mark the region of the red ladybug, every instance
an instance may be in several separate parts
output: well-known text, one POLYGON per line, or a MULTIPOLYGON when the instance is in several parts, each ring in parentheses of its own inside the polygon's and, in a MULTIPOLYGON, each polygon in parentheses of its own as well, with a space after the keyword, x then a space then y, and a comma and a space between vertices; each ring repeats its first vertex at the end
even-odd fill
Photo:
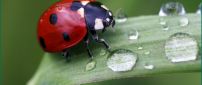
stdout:
POLYGON ((98 38, 98 36, 96 32, 98 30, 102 30, 103 32, 107 29, 105 28, 110 26, 110 25, 114 26, 115 25, 115 21, 113 18, 112 12, 105 6, 101 3, 94 0, 79 0, 75 1, 71 0, 63 0, 61 1, 56 3, 52 5, 49 9, 44 12, 40 18, 38 25, 38 31, 37 29, 38 35, 38 40, 40 44, 44 51, 49 52, 63 52, 64 56, 68 59, 68 49, 76 45, 83 40, 84 40, 89 56, 92 58, 92 54, 89 48, 88 49, 89 40, 88 35, 91 34, 94 40, 99 43, 103 43, 106 48, 109 48, 109 46, 105 41, 104 39, 100 38, 98 38))

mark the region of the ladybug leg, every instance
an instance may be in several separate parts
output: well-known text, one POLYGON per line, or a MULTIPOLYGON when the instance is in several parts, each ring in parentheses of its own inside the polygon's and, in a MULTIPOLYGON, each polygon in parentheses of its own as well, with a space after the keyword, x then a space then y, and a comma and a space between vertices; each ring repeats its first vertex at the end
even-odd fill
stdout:
POLYGON ((84 38, 84 41, 85 47, 88 53, 90 60, 93 60, 93 56, 91 50, 89 48, 89 38, 87 34, 84 38))
POLYGON ((95 30, 91 30, 92 36, 93 34, 93 38, 97 43, 101 43, 108 49, 110 49, 110 47, 108 43, 102 38, 99 38, 98 35, 95 30))
POLYGON ((67 60, 65 61, 70 61, 70 57, 69 50, 64 50, 62 53, 63 57, 67 60))

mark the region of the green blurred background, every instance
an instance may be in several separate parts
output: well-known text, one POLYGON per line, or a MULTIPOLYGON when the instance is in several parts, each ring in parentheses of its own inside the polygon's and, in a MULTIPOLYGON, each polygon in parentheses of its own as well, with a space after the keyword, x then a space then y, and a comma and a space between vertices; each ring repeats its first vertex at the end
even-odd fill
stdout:
MULTIPOLYGON (((37 22, 42 12, 46 9, 52 4, 59 0, 3 0, 3 7, 2 16, 3 20, 2 27, 3 27, 2 32, 3 56, 3 69, 4 85, 24 85, 32 76, 36 70, 42 58, 43 52, 40 48, 36 40, 36 32, 37 22)), ((114 13, 118 8, 123 8, 126 13, 129 17, 135 16, 150 15, 158 14, 161 4, 170 1, 177 1, 183 3, 187 12, 195 12, 198 6, 201 1, 199 0, 99 0, 109 7, 114 13)), ((116 81, 112 80, 93 84, 91 85, 121 85, 125 84, 138 85, 201 85, 201 73, 197 72, 195 73, 189 73, 171 74, 161 75, 149 77, 123 79, 116 81)))

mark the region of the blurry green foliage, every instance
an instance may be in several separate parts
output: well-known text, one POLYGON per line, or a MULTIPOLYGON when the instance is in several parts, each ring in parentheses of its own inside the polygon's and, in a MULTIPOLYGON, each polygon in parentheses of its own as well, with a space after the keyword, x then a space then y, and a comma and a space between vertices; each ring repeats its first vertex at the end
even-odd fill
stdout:
MULTIPOLYGON (((38 44, 36 38, 36 33, 37 23, 40 16, 45 9, 58 0, 3 0, 3 9, 2 13, 3 23, 2 35, 3 51, 3 64, 4 85, 24 85, 31 77, 35 71, 41 60, 41 57, 43 53, 38 44)), ((99 0, 108 6, 108 8, 112 9, 113 12, 119 8, 123 8, 128 16, 135 16, 146 15, 157 14, 160 8, 161 4, 170 1, 178 1, 183 3, 187 12, 195 12, 200 2, 200 0, 99 0)), ((165 84, 166 81, 167 82, 174 82, 176 81, 184 85, 199 85, 200 83, 200 78, 199 73, 194 73, 192 74, 177 74, 168 76, 143 78, 125 79, 117 82, 113 81, 108 81, 98 84, 101 85, 110 85, 120 83, 121 85, 121 82, 138 84, 136 83, 147 85, 158 85, 158 83, 153 83, 158 81, 165 82, 163 83, 159 83, 159 85, 180 85, 178 84, 165 84), (190 81, 190 83, 181 83, 185 81, 190 81)), ((97 84, 92 84, 95 85, 99 85, 97 84)))

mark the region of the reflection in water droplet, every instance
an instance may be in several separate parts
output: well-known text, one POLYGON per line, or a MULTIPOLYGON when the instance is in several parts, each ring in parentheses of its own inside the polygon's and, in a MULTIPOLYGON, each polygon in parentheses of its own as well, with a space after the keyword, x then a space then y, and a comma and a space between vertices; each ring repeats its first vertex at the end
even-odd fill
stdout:
POLYGON ((181 62, 186 61, 195 60, 197 59, 198 49, 199 51, 197 41, 188 34, 186 33, 177 33, 173 35, 166 41, 165 48, 165 53, 167 58, 172 62, 181 62))
POLYGON ((115 16, 116 22, 121 23, 128 21, 127 20, 127 16, 122 8, 119 8, 116 12, 115 16))
POLYGON ((183 5, 181 3, 177 2, 169 2, 167 3, 162 5, 159 12, 159 16, 163 16, 174 15, 185 15, 186 13, 186 12, 183 5))
POLYGON ((137 40, 139 37, 139 33, 136 29, 136 31, 130 31, 128 34, 128 39, 131 40, 137 40))
POLYGON ((90 71, 94 69, 96 66, 96 62, 94 61, 89 62, 86 66, 86 70, 85 68, 86 71, 90 71))
POLYGON ((197 14, 201 14, 201 2, 199 6, 198 7, 198 8, 196 12, 197 14))
POLYGON ((189 23, 189 21, 187 17, 182 17, 181 19, 180 17, 179 24, 179 25, 183 27, 188 25, 189 23))
POLYGON ((169 30, 169 28, 167 24, 166 20, 163 19, 165 18, 160 18, 160 24, 163 28, 161 29, 165 31, 169 30))
POLYGON ((119 50, 114 51, 110 56, 107 61, 107 65, 112 71, 119 72, 132 70, 132 69, 136 63, 137 58, 138 58, 137 54, 133 53, 132 51, 123 49, 119 49, 119 50))
POLYGON ((146 63, 145 65, 144 63, 144 68, 150 70, 154 69, 154 65, 146 63))

